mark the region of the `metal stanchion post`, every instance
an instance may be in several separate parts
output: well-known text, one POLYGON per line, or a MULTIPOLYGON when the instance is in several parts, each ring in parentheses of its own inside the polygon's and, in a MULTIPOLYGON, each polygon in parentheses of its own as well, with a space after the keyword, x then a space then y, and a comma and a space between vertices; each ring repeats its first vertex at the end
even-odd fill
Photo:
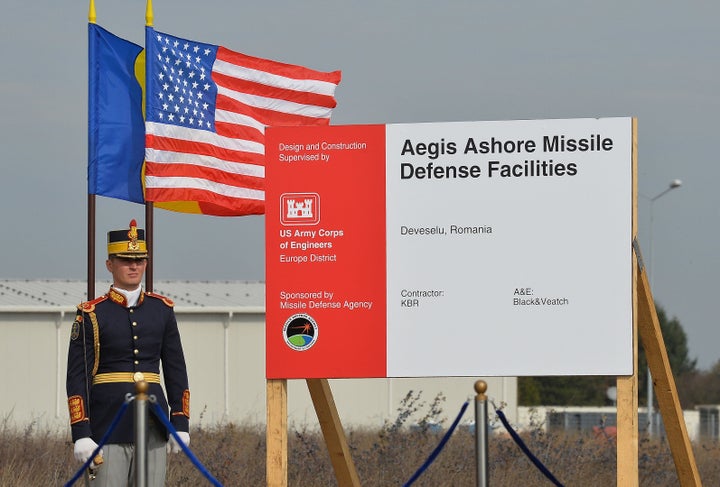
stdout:
POLYGON ((481 380, 477 380, 474 385, 476 393, 475 404, 475 425, 476 447, 476 460, 477 482, 478 487, 488 487, 488 424, 487 397, 485 393, 487 390, 487 383, 481 380))
POLYGON ((134 452, 135 472, 135 487, 146 487, 148 479, 147 450, 147 403, 148 397, 147 393, 149 386, 147 382, 141 378, 136 383, 135 414, 135 448, 134 452))

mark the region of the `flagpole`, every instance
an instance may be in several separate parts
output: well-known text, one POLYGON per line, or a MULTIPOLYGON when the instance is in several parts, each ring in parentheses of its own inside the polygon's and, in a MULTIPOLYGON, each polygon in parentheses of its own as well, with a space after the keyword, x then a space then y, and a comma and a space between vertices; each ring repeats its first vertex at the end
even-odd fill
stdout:
POLYGON ((88 194, 88 219, 87 226, 88 230, 87 243, 87 300, 89 301, 95 299, 95 234, 96 230, 95 226, 96 216, 96 196, 93 194, 88 194))
POLYGON ((93 24, 96 23, 96 17, 97 19, 96 13, 94 0, 90 0, 89 5, 88 21, 93 24))
POLYGON ((152 202, 146 202, 145 207, 146 236, 146 240, 148 252, 148 261, 146 271, 146 290, 152 293, 153 289, 153 239, 154 221, 153 206, 152 202))
MULTIPOLYGON (((148 251, 148 263, 146 271, 146 291, 153 292, 153 281, 154 275, 153 268, 154 240, 153 236, 154 232, 154 222, 153 203, 146 201, 145 207, 146 240, 148 251)), ((152 27, 154 18, 152 4, 152 0, 147 0, 145 17, 146 23, 146 27, 152 27)), ((148 74, 147 67, 147 52, 146 50, 145 61, 145 73, 146 79, 145 88, 146 94, 148 87, 147 78, 148 74)))
MULTIPOLYGON (((88 193, 87 208, 87 299, 88 301, 94 299, 95 295, 95 234, 96 230, 95 226, 96 218, 96 195, 88 193)), ((89 23, 95 24, 97 19, 94 0, 90 0, 89 4, 88 19, 89 23)))
POLYGON ((145 15, 146 22, 146 26, 148 27, 152 27, 153 25, 154 16, 153 11, 152 4, 152 0, 147 0, 146 5, 146 17, 145 15))

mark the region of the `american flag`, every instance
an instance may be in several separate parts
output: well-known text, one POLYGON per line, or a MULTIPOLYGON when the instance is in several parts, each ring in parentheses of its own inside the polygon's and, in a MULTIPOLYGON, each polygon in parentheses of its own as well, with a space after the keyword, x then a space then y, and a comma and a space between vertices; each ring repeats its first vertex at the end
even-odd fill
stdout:
POLYGON ((145 200, 155 202, 197 202, 200 213, 224 216, 264 214, 264 128, 271 125, 327 125, 336 102, 334 92, 341 79, 341 71, 321 72, 307 68, 249 56, 214 45, 183 39, 148 28, 146 39, 147 59, 147 72, 145 200))

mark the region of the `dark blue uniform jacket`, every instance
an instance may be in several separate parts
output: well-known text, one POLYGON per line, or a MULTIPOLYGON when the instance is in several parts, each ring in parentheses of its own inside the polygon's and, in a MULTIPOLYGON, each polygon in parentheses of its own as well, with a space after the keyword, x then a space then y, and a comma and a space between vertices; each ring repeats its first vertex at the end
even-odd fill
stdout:
MULTIPOLYGON (((109 293, 95 300, 79 305, 70 340, 67 373, 67 391, 73 442, 82 437, 90 437, 99 443, 123 404, 127 393, 136 394, 133 381, 113 381, 93 384, 93 378, 99 374, 119 373, 109 377, 123 377, 138 372, 159 374, 161 362, 167 398, 160 383, 150 383, 148 393, 155 396, 163 411, 168 411, 173 425, 178 431, 189 431, 189 394, 187 372, 178 328, 171 301, 157 294, 141 293, 137 306, 125 307, 125 297, 111 288, 109 293)), ((131 403, 106 443, 134 443, 134 403, 131 403)), ((148 416, 161 425, 152 411, 148 410, 148 416)))

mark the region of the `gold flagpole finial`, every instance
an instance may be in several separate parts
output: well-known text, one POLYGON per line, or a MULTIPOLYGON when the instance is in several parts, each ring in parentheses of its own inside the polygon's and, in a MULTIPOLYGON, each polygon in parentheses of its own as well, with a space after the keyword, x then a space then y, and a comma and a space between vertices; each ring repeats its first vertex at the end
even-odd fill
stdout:
POLYGON ((88 21, 93 24, 96 23, 96 13, 94 0, 90 0, 89 4, 88 21))
POLYGON ((146 26, 151 27, 153 26, 153 15, 152 0, 147 0, 146 7, 146 26))

